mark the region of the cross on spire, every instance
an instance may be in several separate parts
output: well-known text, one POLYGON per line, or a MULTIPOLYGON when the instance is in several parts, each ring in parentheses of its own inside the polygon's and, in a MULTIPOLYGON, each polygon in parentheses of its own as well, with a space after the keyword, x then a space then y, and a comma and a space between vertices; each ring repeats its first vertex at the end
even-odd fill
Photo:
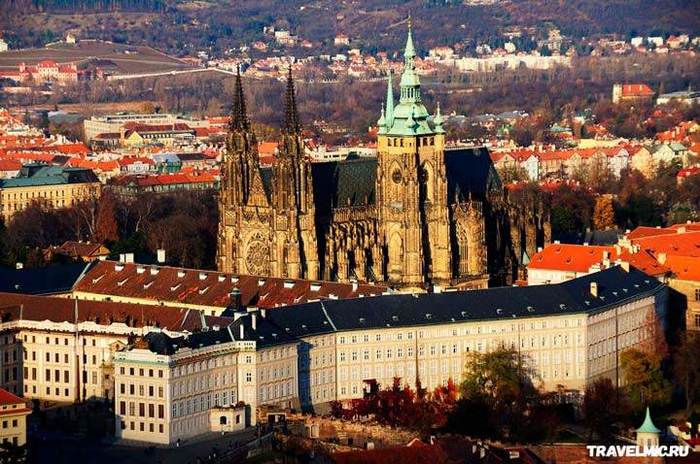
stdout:
POLYGON ((292 70, 290 65, 287 79, 286 100, 285 126, 285 132, 288 134, 298 134, 300 131, 300 125, 297 107, 296 104, 294 84, 292 76, 292 70))
POLYGON ((242 84, 240 72, 240 65, 237 70, 231 114, 229 124, 230 131, 242 131, 246 132, 249 131, 250 125, 247 115, 245 99, 242 84))

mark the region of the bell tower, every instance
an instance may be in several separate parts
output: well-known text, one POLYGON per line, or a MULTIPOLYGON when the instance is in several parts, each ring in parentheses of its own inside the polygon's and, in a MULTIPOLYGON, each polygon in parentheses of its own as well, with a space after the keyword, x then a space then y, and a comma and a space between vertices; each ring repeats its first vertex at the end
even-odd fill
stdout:
POLYGON ((452 278, 446 172, 444 160, 444 132, 439 107, 433 121, 433 126, 428 122, 429 114, 422 101, 420 80, 415 67, 416 54, 412 36, 411 23, 409 18, 408 35, 404 52, 404 67, 400 81, 400 103, 394 108, 392 73, 388 79, 386 109, 382 108, 378 134, 377 199, 379 222, 382 231, 386 260, 386 278, 390 282, 413 286, 422 286, 427 283, 447 283, 452 278))
POLYGON ((279 147, 278 159, 273 166, 272 205, 274 216, 273 222, 274 236, 273 250, 271 263, 273 275, 295 278, 319 279, 319 264, 315 223, 315 208, 311 167, 310 162, 306 159, 296 103, 294 84, 290 68, 287 82, 285 123, 279 147))

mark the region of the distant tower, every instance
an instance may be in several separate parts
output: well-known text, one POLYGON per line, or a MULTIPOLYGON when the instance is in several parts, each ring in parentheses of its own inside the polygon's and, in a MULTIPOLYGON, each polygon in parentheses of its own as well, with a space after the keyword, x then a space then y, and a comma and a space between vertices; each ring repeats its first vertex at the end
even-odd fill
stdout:
POLYGON ((636 431, 636 443, 639 448, 647 448, 654 447, 659 445, 659 435, 661 431, 655 426, 651 418, 649 406, 646 409, 646 416, 643 423, 636 431))

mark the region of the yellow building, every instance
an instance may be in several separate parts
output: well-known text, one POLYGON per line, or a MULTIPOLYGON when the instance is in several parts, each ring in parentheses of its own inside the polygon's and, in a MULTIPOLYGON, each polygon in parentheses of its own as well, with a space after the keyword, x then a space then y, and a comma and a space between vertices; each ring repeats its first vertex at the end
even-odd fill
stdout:
POLYGON ((27 433, 27 416, 32 412, 27 406, 25 400, 3 389, 0 389, 0 441, 3 443, 11 443, 18 446, 22 446, 26 443, 27 433))
POLYGON ((78 168, 67 168, 34 164, 23 166, 17 178, 0 180, 0 215, 7 224, 15 213, 22 211, 35 202, 47 208, 67 208, 83 200, 99 197, 101 190, 101 184, 95 174, 91 170, 78 168))

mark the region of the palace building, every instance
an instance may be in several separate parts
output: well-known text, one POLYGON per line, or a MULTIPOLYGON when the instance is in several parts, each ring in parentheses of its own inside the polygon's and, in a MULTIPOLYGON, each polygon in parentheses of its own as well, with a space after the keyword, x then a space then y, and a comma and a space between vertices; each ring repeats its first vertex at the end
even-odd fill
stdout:
POLYGON ((405 65, 400 81, 400 102, 395 106, 391 73, 388 80, 386 103, 378 123, 377 158, 321 163, 312 163, 306 158, 291 73, 287 82, 285 122, 276 161, 270 168, 260 166, 255 135, 251 132, 240 76, 237 77, 221 185, 218 266, 220 271, 261 276, 348 281, 374 281, 405 288, 424 289, 433 284, 441 287, 482 288, 491 283, 511 283, 521 262, 550 240, 549 211, 541 205, 521 209, 511 205, 485 148, 447 149, 440 108, 432 117, 422 102, 420 81, 413 62, 416 56, 410 28, 404 52, 405 65))

